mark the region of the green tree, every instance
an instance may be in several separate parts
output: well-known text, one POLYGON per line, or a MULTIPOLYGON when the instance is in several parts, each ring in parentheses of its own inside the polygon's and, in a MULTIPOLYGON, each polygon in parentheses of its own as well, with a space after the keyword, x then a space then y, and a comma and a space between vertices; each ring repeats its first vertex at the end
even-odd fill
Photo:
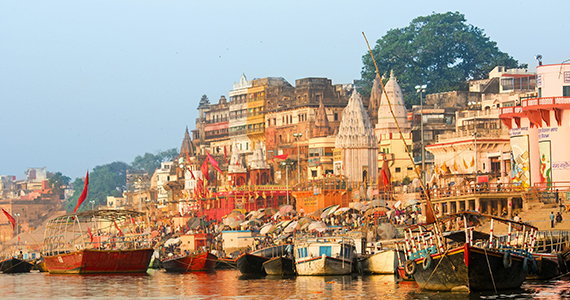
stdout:
POLYGON ((60 172, 56 172, 52 177, 50 177, 48 182, 51 189, 52 189, 53 193, 59 197, 59 199, 63 199, 63 191, 64 191, 63 187, 67 186, 70 183, 71 179, 70 177, 64 175, 60 172))
MULTIPOLYGON (((392 69, 404 94, 404 102, 409 106, 413 104, 419 104, 419 98, 415 89, 415 85, 428 84, 426 93, 442 92, 468 89, 468 80, 486 78, 489 72, 496 66, 504 66, 508 68, 522 67, 526 68, 527 64, 519 65, 517 60, 498 49, 496 42, 490 40, 484 33, 482 29, 466 23, 465 16, 458 12, 448 12, 446 13, 436 13, 426 16, 417 17, 405 28, 392 29, 376 42, 375 46, 372 50, 381 76, 390 74, 392 69)), ((363 57, 363 67, 361 73, 363 84, 362 93, 369 96, 376 71, 372 58, 368 52, 363 57)))
POLYGON ((136 156, 130 167, 135 170, 145 170, 148 174, 152 175, 156 169, 160 167, 161 163, 174 160, 178 153, 177 148, 173 148, 165 151, 160 151, 155 154, 146 153, 142 156, 136 156))
MULTIPOLYGON (((84 211, 90 209, 90 201, 94 201, 95 206, 102 205, 106 205, 107 196, 121 197, 123 191, 126 187, 126 172, 128 165, 123 162, 115 162, 101 166, 96 166, 89 175, 89 181, 87 198, 77 211, 84 211)), ((73 184, 74 186, 74 192, 73 196, 69 198, 65 206, 67 212, 72 212, 73 211, 82 192, 84 187, 84 178, 76 178, 73 184)))

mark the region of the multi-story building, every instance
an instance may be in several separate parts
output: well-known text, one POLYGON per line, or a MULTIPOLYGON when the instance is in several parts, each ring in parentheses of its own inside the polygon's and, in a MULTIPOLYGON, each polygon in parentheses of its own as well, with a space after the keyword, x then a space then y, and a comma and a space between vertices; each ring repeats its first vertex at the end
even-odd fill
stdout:
POLYGON ((557 183, 570 181, 570 154, 567 150, 568 145, 567 140, 570 133, 570 65, 564 64, 554 64, 552 65, 539 65, 537 69, 535 97, 520 100, 520 105, 500 108, 500 118, 509 129, 510 137, 510 149, 512 157, 511 177, 512 182, 527 187, 539 185, 544 186, 556 186, 557 183))
POLYGON ((229 109, 229 129, 230 147, 225 149, 228 151, 233 151, 233 147, 237 147, 239 149, 243 149, 248 148, 251 142, 247 134, 247 120, 248 106, 247 95, 248 89, 252 87, 251 81, 248 81, 244 73, 239 82, 233 84, 233 89, 229 93, 230 100, 229 109))

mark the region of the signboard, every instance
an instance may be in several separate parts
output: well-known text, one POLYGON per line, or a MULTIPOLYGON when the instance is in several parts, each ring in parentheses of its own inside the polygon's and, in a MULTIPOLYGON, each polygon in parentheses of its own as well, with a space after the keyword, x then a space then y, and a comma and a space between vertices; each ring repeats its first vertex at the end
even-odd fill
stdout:
POLYGON ((333 160, 336 161, 342 161, 342 149, 334 149, 333 152, 333 160))
POLYGON ((565 71, 564 74, 564 83, 570 83, 570 71, 565 71))
POLYGON ((488 175, 483 175, 485 176, 477 176, 477 183, 488 183, 489 181, 488 175))

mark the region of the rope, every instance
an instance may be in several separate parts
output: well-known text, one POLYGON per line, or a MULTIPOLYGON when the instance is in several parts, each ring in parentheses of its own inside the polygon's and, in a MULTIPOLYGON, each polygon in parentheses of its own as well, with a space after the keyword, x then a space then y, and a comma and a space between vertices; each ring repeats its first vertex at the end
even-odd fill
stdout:
POLYGON ((497 290, 496 285, 494 279, 489 261, 488 256, 486 249, 487 248, 483 248, 484 250, 487 262, 491 277, 494 288, 495 293, 497 293, 497 290))
MULTIPOLYGON (((444 253, 440 259, 438 263, 428 278, 428 279, 425 283, 421 289, 424 289, 425 287, 429 282, 429 281, 445 257, 447 257, 447 254, 449 250, 448 248, 444 253)), ((452 264, 454 271, 456 271, 457 272, 454 266, 452 264)))

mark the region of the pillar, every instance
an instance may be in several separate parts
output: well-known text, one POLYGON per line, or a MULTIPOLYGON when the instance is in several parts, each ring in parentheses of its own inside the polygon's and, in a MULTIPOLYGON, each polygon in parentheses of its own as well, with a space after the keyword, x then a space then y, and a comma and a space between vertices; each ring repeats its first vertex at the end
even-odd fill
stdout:
POLYGON ((512 197, 508 197, 510 198, 507 198, 507 215, 508 213, 507 217, 509 218, 512 218, 513 214, 513 208, 512 197))
POLYGON ((461 201, 457 200, 455 202, 456 212, 457 212, 461 211, 460 202, 461 201))
POLYGON ((475 206, 474 210, 478 210, 476 211, 481 212, 482 209, 480 201, 480 198, 475 198, 475 206))
POLYGON ((451 201, 447 201, 447 213, 449 214, 453 213, 453 211, 451 205, 451 201))
POLYGON ((503 207, 502 203, 502 199, 499 199, 497 205, 498 216, 501 216, 503 207))

